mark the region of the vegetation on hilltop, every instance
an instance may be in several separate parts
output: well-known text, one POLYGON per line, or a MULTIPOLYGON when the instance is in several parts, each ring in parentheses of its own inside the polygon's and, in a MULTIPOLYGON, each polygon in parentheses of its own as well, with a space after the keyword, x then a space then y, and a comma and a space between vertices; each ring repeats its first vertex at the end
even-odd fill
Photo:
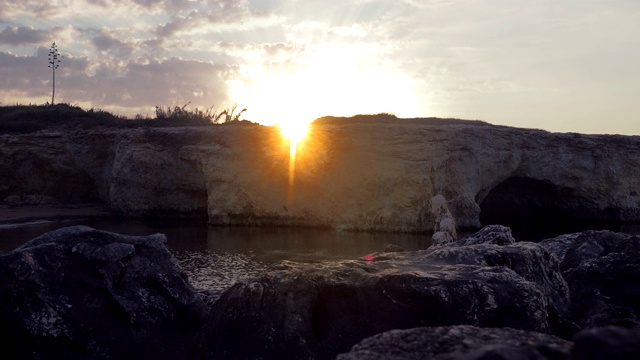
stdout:
POLYGON ((219 113, 210 108, 203 111, 197 108, 193 109, 187 109, 187 105, 163 108, 156 107, 155 118, 145 117, 139 115, 132 119, 119 115, 115 115, 107 111, 90 109, 86 111, 80 107, 67 104, 58 104, 54 105, 20 105, 0 106, 0 134, 13 133, 28 133, 53 128, 76 129, 84 129, 102 126, 106 127, 127 128, 152 127, 201 126, 209 126, 217 124, 258 125, 246 120, 239 120, 246 108, 236 114, 236 107, 225 110, 219 113))
POLYGON ((395 114, 383 113, 377 114, 360 114, 349 117, 344 117, 326 116, 315 119, 314 124, 335 125, 358 124, 413 124, 436 125, 446 125, 459 124, 483 126, 493 126, 486 122, 478 120, 466 120, 451 118, 439 118, 435 117, 419 118, 399 118, 394 115, 395 114))

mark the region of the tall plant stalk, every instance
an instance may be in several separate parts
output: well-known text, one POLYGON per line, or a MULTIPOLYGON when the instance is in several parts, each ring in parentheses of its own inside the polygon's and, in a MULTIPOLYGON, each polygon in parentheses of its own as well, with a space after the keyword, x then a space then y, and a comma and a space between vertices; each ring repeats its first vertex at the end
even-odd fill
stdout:
POLYGON ((52 98, 51 105, 54 105, 55 91, 55 72, 59 65, 61 61, 59 58, 63 58, 60 54, 54 41, 51 47, 49 53, 48 63, 48 67, 52 69, 52 98))

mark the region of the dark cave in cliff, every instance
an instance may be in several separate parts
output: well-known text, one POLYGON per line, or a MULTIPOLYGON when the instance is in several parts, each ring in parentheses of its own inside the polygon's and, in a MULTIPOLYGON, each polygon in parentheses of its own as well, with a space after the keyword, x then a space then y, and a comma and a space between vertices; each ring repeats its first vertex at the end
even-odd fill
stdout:
POLYGON ((574 194, 576 189, 558 186, 549 182, 523 177, 512 177, 499 184, 489 192, 480 204, 481 211, 480 220, 482 225, 499 224, 511 227, 515 232, 524 233, 535 231, 546 231, 550 234, 559 231, 566 231, 572 228, 580 228, 586 221, 598 221, 605 220, 607 214, 599 214, 594 203, 588 199, 574 194))

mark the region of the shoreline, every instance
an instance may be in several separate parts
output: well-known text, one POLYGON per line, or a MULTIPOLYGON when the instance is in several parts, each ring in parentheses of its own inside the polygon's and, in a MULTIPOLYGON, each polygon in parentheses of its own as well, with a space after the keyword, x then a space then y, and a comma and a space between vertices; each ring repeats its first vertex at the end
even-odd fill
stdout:
POLYGON ((68 220, 101 217, 111 217, 116 215, 107 205, 99 203, 89 203, 87 204, 52 204, 30 205, 0 205, 0 228, 26 225, 39 224, 64 220, 68 220))

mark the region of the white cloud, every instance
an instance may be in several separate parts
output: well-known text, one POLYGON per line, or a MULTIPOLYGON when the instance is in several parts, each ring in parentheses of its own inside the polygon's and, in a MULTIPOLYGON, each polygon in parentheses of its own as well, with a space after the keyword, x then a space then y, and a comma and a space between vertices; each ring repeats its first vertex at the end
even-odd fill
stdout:
MULTIPOLYGON (((131 112, 150 106, 189 101, 208 106, 234 101, 230 92, 241 84, 250 92, 258 87, 269 90, 261 81, 268 79, 278 88, 277 75, 293 86, 303 86, 305 78, 328 83, 341 76, 373 86, 368 77, 384 78, 420 100, 413 116, 453 116, 477 118, 508 124, 536 123, 536 127, 554 128, 560 122, 538 125, 538 118, 552 118, 555 110, 558 118, 579 122, 607 110, 612 117, 622 118, 637 115, 634 93, 640 80, 640 35, 636 29, 640 19, 640 3, 621 0, 561 1, 532 0, 527 2, 464 0, 356 0, 352 1, 254 0, 6 0, 0 8, 0 78, 0 97, 5 101, 42 101, 50 78, 41 52, 55 40, 66 57, 60 72, 60 99, 104 108, 109 107, 131 112), (308 72, 321 71, 325 80, 308 72)), ((353 100, 363 108, 356 111, 365 113, 367 101, 353 100)), ((358 93, 354 83, 342 86, 358 93)))

